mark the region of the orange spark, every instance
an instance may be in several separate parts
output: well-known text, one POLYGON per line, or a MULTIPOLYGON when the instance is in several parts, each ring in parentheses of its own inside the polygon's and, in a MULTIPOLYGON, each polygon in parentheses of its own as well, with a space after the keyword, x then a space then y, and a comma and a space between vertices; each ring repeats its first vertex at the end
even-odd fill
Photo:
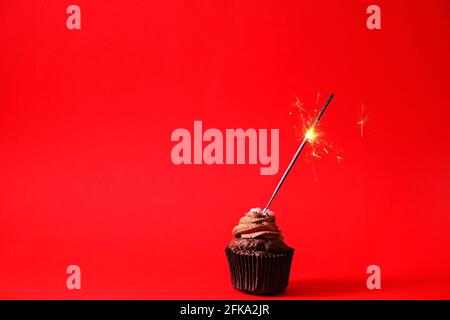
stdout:
POLYGON ((364 127, 368 119, 369 115, 367 114, 365 114, 365 109, 363 104, 361 104, 361 112, 360 119, 361 120, 357 121, 357 125, 361 126, 360 127, 360 132, 361 138, 363 138, 364 132, 364 127))
POLYGON ((293 104, 297 109, 299 109, 300 112, 304 112, 305 111, 303 107, 304 107, 302 102, 300 101, 298 97, 295 96, 295 100, 293 104))

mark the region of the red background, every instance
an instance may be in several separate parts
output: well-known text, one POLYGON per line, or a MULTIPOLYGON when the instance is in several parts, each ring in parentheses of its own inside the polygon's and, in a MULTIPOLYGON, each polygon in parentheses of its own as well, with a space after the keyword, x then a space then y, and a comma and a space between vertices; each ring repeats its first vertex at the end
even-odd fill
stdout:
POLYGON ((394 298, 450 298, 449 131, 449 2, 444 0, 416 4, 411 1, 375 1, 382 9, 382 30, 367 30, 366 23, 368 1, 75 1, 81 8, 82 30, 69 31, 66 27, 68 1, 42 1, 3 0, 0 7, 0 298, 245 298, 256 298, 232 290, 224 250, 231 237, 231 230, 248 208, 264 205, 298 145, 289 115, 295 95, 312 108, 319 92, 324 97, 334 91, 335 97, 321 123, 330 140, 342 150, 343 162, 329 158, 315 161, 316 182, 311 165, 299 160, 272 206, 288 244, 296 249, 289 288, 277 298, 394 298), (275 176, 261 176, 257 165, 175 166, 170 160, 172 130, 180 127, 192 130, 193 120, 202 120, 204 128, 280 128, 280 172, 275 176), (82 267, 82 291, 66 290, 66 267, 72 263, 82 267), (370 291, 365 287, 367 265, 378 264, 382 271, 382 290, 370 291), (362 139, 357 123, 362 102, 370 115, 362 139))

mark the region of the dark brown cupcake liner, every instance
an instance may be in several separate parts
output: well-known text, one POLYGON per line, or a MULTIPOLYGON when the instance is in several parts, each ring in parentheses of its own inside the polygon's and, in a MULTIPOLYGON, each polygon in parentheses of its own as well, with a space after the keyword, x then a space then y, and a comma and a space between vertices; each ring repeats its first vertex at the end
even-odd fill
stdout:
POLYGON ((289 279, 290 271, 294 250, 284 253, 271 254, 273 253, 258 255, 254 254, 236 253, 228 247, 225 250, 228 260, 230 270, 231 280, 233 287, 238 290, 253 294, 271 294, 281 292, 287 287, 289 279))

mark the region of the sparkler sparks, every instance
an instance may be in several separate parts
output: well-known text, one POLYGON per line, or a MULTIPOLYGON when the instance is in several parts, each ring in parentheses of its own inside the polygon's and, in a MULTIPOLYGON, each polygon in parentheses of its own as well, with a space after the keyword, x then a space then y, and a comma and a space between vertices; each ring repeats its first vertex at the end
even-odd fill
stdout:
POLYGON ((295 101, 293 102, 293 106, 295 106, 299 111, 303 112, 305 111, 303 107, 304 107, 303 104, 297 96, 295 96, 295 101))
POLYGON ((368 119, 369 115, 365 113, 365 109, 363 104, 361 104, 361 110, 360 119, 361 120, 357 121, 357 125, 360 126, 360 132, 361 138, 363 138, 364 132, 364 127, 368 119))
POLYGON ((312 162, 314 158, 320 159, 327 156, 331 156, 335 157, 337 161, 341 161, 343 159, 338 149, 331 144, 331 143, 327 141, 325 132, 321 128, 319 123, 314 124, 315 119, 317 111, 312 114, 308 114, 303 110, 299 110, 298 118, 297 122, 301 125, 294 126, 297 139, 300 140, 306 139, 306 140, 310 146, 310 150, 305 159, 306 162, 313 164, 312 162))
MULTIPOLYGON (((305 162, 310 163, 315 175, 315 169, 313 161, 315 159, 319 159, 333 157, 339 162, 343 160, 341 153, 334 145, 327 141, 327 137, 325 132, 321 128, 320 122, 314 122, 318 113, 318 109, 311 112, 306 111, 307 108, 294 93, 294 100, 292 106, 295 108, 288 114, 293 117, 295 134, 298 141, 302 141, 304 138, 309 146, 309 150, 305 150, 306 152, 305 162)), ((319 92, 315 97, 313 104, 315 109, 321 99, 321 93, 319 92)))
POLYGON ((310 128, 306 130, 305 135, 304 135, 307 140, 310 144, 313 144, 315 141, 318 135, 318 133, 315 129, 314 127, 310 127, 310 128))

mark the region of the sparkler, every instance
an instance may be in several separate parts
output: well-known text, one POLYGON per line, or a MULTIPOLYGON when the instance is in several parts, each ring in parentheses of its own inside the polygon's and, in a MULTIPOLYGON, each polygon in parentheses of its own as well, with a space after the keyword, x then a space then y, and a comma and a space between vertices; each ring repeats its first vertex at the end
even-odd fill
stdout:
POLYGON ((280 180, 273 193, 269 201, 263 211, 263 214, 266 215, 268 211, 269 207, 277 194, 281 186, 298 158, 304 147, 307 142, 312 144, 318 136, 318 131, 316 131, 316 126, 324 113, 327 107, 335 95, 332 92, 329 97, 325 103, 315 119, 312 124, 305 132, 302 142, 293 157, 291 161, 280 180))
POLYGON ((313 171, 315 176, 315 180, 317 180, 313 163, 314 157, 319 159, 325 156, 335 154, 337 162, 338 161, 342 160, 339 150, 332 144, 328 142, 326 138, 326 134, 322 131, 320 127, 320 123, 318 123, 313 127, 312 125, 315 120, 315 116, 307 116, 302 112, 300 112, 300 116, 302 125, 300 128, 296 127, 296 134, 300 141, 306 137, 308 142, 310 146, 310 151, 305 160, 313 166, 313 171))

